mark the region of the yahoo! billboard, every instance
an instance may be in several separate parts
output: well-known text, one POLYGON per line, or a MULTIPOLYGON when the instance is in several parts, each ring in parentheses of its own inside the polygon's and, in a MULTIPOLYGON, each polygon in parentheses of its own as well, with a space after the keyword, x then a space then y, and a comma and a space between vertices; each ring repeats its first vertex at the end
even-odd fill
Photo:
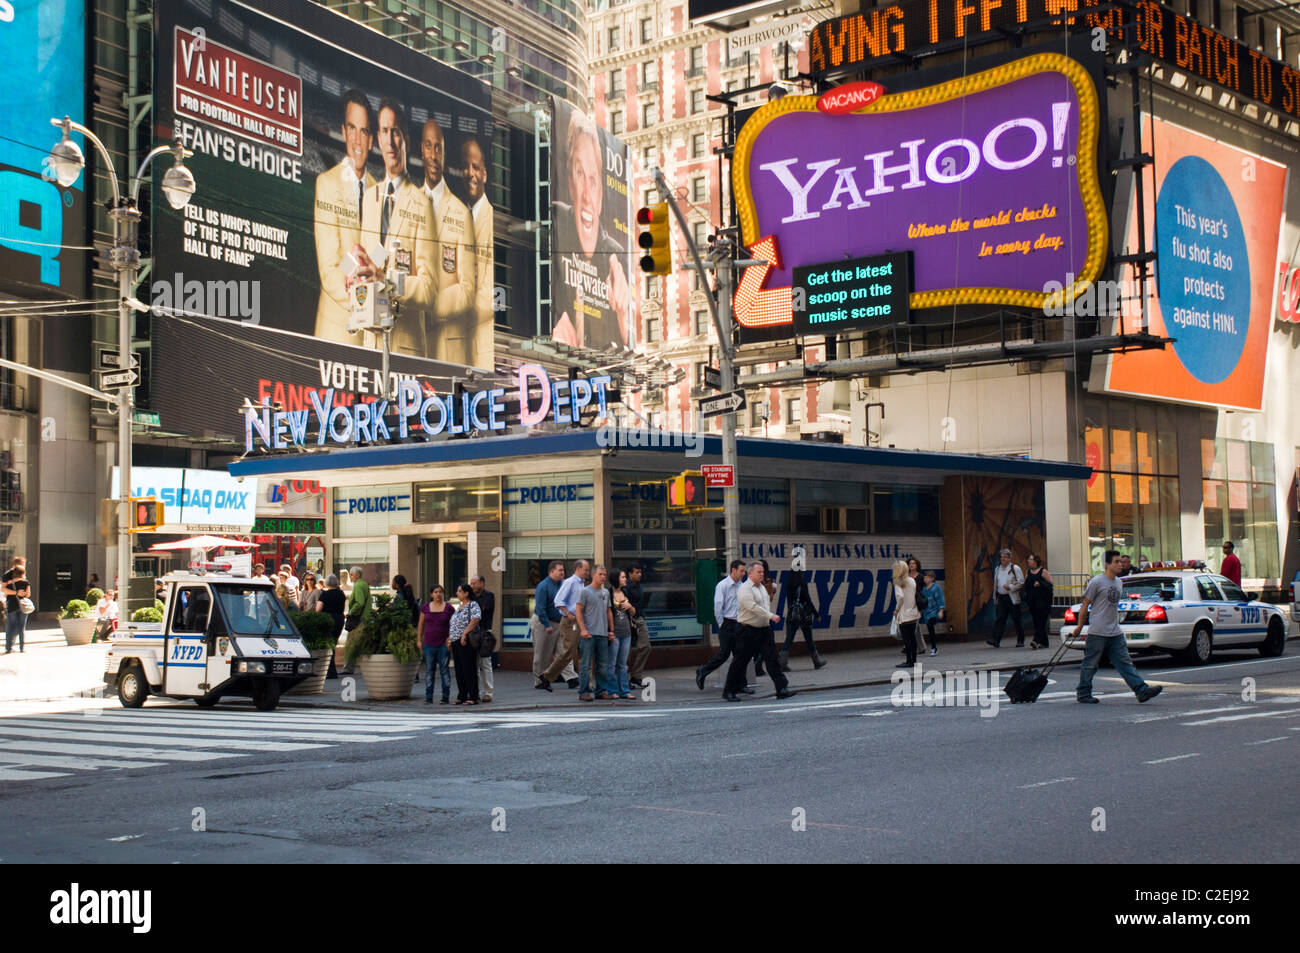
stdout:
POLYGON ((1054 281, 1064 288, 1050 298, 1073 299, 1100 273, 1107 249, 1107 225, 1096 165, 1099 119, 1097 92, 1088 72, 1074 60, 1045 52, 935 86, 884 96, 848 114, 826 114, 814 96, 789 96, 762 107, 745 125, 738 140, 734 168, 737 202, 746 246, 773 266, 748 268, 734 298, 737 321, 750 328, 791 323, 793 267, 909 250, 914 259, 913 309, 979 303, 1040 307, 1051 302, 1043 287, 1054 281))

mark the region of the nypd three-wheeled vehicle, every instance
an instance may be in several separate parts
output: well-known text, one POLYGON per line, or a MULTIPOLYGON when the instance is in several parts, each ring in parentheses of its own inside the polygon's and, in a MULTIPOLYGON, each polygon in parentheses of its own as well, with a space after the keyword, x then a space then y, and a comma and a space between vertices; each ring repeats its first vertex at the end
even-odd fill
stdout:
POLYGON ((169 574, 163 578, 163 621, 159 623, 130 623, 119 630, 106 657, 105 684, 115 685, 122 706, 138 709, 149 694, 178 698, 193 698, 200 707, 210 707, 226 696, 251 697, 257 710, 270 711, 277 706, 281 693, 312 674, 313 661, 268 579, 241 577, 201 571, 169 574))

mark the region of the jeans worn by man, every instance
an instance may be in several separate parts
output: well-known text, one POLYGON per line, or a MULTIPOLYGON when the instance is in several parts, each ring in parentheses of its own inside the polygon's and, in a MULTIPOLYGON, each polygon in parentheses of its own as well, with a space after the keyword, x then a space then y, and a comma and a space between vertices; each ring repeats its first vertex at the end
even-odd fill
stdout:
POLYGON ((6 611, 5 649, 6 653, 11 652, 16 640, 20 651, 25 652, 25 630, 29 616, 19 610, 6 611))
POLYGON ((1090 635, 1086 637, 1085 653, 1080 670, 1080 679, 1076 692, 1078 700, 1086 700, 1092 698, 1092 683, 1102 658, 1106 657, 1116 671, 1141 700, 1147 700, 1142 697, 1152 690, 1138 672, 1127 649, 1125 636, 1090 635))
POLYGON ((1117 574, 1123 560, 1117 551, 1109 550, 1105 554, 1106 572, 1093 577, 1085 588, 1078 618, 1080 632, 1087 625, 1085 651, 1076 692, 1078 702, 1089 704, 1098 702, 1092 693, 1092 682, 1102 657, 1108 657, 1117 672, 1134 692, 1139 702, 1143 703, 1161 693, 1162 686, 1151 687, 1142 678, 1131 661, 1120 622, 1119 605, 1123 591, 1117 574))
POLYGON ((422 648, 426 670, 425 689, 426 701, 432 701, 434 686, 434 672, 436 663, 438 676, 441 680, 441 699, 443 703, 449 703, 450 685, 450 654, 448 646, 445 642, 439 646, 426 645, 422 648))

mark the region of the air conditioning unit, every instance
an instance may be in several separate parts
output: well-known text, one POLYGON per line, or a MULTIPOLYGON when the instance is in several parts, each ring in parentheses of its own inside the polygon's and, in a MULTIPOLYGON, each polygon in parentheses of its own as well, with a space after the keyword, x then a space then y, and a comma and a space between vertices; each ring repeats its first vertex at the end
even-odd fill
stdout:
POLYGON ((867 533, 869 529, 868 508, 864 506, 828 506, 819 508, 821 532, 826 533, 867 533))

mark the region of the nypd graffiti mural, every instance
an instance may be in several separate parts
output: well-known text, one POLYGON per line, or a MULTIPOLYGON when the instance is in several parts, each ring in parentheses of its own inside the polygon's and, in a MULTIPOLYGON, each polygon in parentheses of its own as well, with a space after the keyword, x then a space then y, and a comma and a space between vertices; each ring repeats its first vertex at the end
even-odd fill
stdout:
POLYGON ((943 581, 943 542, 941 537, 885 537, 794 534, 742 538, 740 557, 748 561, 765 559, 776 577, 777 603, 774 612, 783 617, 782 634, 784 630, 786 580, 791 576, 796 547, 803 547, 806 583, 819 614, 813 629, 831 636, 878 635, 889 626, 893 612, 892 565, 915 555, 924 570, 933 569, 941 586, 943 581))

